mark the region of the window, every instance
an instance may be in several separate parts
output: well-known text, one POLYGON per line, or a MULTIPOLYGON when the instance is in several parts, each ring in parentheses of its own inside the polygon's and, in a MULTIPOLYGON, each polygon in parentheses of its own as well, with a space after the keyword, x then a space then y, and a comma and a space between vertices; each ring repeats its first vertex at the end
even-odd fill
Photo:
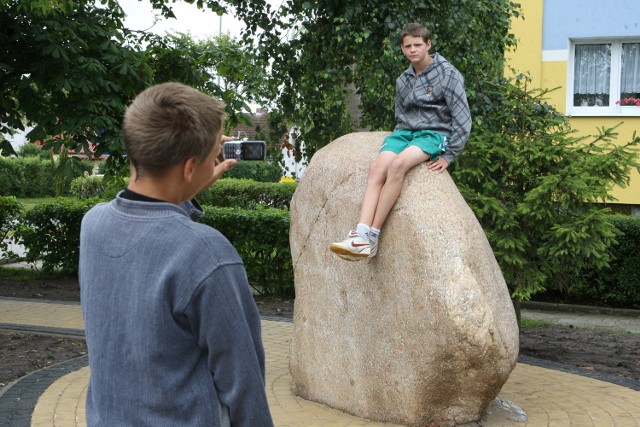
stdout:
POLYGON ((569 64, 569 81, 567 93, 567 113, 573 115, 627 115, 640 116, 640 107, 635 106, 627 108, 620 105, 620 100, 631 98, 640 99, 640 40, 622 41, 616 40, 598 42, 588 41, 573 41, 571 49, 571 60, 569 64))

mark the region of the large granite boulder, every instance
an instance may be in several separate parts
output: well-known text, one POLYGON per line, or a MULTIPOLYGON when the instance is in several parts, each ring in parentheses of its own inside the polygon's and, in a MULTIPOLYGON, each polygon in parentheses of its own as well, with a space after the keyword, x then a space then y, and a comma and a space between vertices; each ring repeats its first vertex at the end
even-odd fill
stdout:
POLYGON ((414 426, 461 424, 479 419, 503 386, 515 365, 518 352, 518 329, 514 311, 504 279, 481 227, 448 174, 429 171, 425 166, 415 167, 407 176, 399 199, 384 226, 377 257, 356 262, 344 261, 329 251, 330 243, 344 238, 357 221, 370 163, 376 156, 386 132, 362 132, 344 136, 315 153, 292 200, 290 239, 295 279, 294 333, 291 341, 290 370, 299 396, 368 419, 414 426))

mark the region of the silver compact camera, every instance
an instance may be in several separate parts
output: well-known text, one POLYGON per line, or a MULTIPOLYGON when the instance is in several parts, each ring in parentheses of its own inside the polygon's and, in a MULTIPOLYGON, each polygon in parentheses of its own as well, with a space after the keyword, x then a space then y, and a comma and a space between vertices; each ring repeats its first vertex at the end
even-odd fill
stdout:
POLYGON ((228 141, 223 144, 223 155, 225 159, 232 159, 250 161, 264 161, 266 157, 266 141, 248 140, 242 140, 240 141, 228 141))

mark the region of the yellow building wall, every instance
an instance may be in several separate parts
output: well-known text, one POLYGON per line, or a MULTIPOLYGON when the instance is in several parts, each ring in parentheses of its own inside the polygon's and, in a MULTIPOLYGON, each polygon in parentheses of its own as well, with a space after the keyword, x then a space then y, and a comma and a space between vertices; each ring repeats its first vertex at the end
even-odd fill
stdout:
MULTIPOLYGON (((516 18, 512 23, 512 31, 518 40, 518 46, 514 52, 509 52, 506 56, 507 61, 505 75, 512 75, 510 68, 516 68, 516 73, 527 73, 531 76, 533 87, 550 89, 558 88, 547 93, 547 101, 561 112, 566 113, 566 85, 568 76, 567 61, 542 61, 542 37, 544 0, 530 0, 521 3, 524 19, 516 18)), ((635 130, 640 136, 640 117, 570 117, 570 122, 577 135, 596 135, 601 127, 613 127, 622 122, 616 129, 619 138, 613 143, 622 144, 630 141, 635 130)), ((640 206, 640 173, 633 171, 631 175, 631 183, 627 188, 614 187, 610 194, 617 199, 614 203, 634 205, 640 206)))
POLYGON ((517 46, 515 50, 506 53, 507 66, 505 72, 506 76, 511 74, 510 68, 515 68, 516 74, 521 73, 527 73, 531 76, 534 87, 540 87, 541 77, 542 53, 543 4, 543 0, 529 0, 521 3, 522 17, 512 19, 512 32, 518 40, 517 46))
MULTIPOLYGON (((621 124, 615 129, 618 134, 617 139, 612 142, 618 144, 623 144, 632 140, 632 136, 635 130, 640 136, 640 118, 634 117, 572 117, 571 122, 572 128, 576 130, 576 135, 599 135, 598 128, 611 128, 621 124)), ((640 205, 640 173, 635 169, 631 174, 631 181, 629 186, 625 188, 614 187, 610 193, 617 200, 610 203, 616 203, 636 205, 640 205)), ((591 141, 587 138, 586 142, 591 141)))

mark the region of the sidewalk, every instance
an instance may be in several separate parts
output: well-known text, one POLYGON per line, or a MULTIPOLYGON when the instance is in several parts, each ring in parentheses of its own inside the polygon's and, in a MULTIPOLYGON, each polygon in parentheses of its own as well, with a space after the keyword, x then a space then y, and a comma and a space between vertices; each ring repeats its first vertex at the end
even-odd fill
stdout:
MULTIPOLYGON (((570 374, 559 364, 524 358, 518 364, 500 393, 500 397, 521 407, 527 413, 528 421, 518 422, 499 410, 493 410, 476 426, 492 426, 632 426, 640 424, 640 381, 619 381, 615 384, 607 381, 614 379, 575 367, 570 374)), ((0 390, 0 426, 84 426, 84 403, 89 373, 85 356, 29 375, 0 390)), ((276 427, 369 426, 392 426, 361 419, 296 397, 293 381, 288 372, 289 342, 293 327, 291 322, 264 318, 262 322, 263 336, 267 359, 267 393, 276 427)), ((0 298, 0 328, 62 333, 82 335, 83 330, 80 304, 5 298, 0 298)), ((610 328, 640 331, 640 317, 628 317, 605 321, 604 316, 558 313, 524 310, 523 317, 540 318, 563 324, 602 326, 610 328)))
POLYGON ((562 304, 557 304, 534 302, 523 303, 526 308, 522 310, 522 316, 525 318, 545 320, 555 324, 566 326, 572 326, 582 328, 601 328, 611 330, 615 330, 626 331, 640 334, 640 310, 618 309, 612 309, 584 306, 573 306, 562 304))

